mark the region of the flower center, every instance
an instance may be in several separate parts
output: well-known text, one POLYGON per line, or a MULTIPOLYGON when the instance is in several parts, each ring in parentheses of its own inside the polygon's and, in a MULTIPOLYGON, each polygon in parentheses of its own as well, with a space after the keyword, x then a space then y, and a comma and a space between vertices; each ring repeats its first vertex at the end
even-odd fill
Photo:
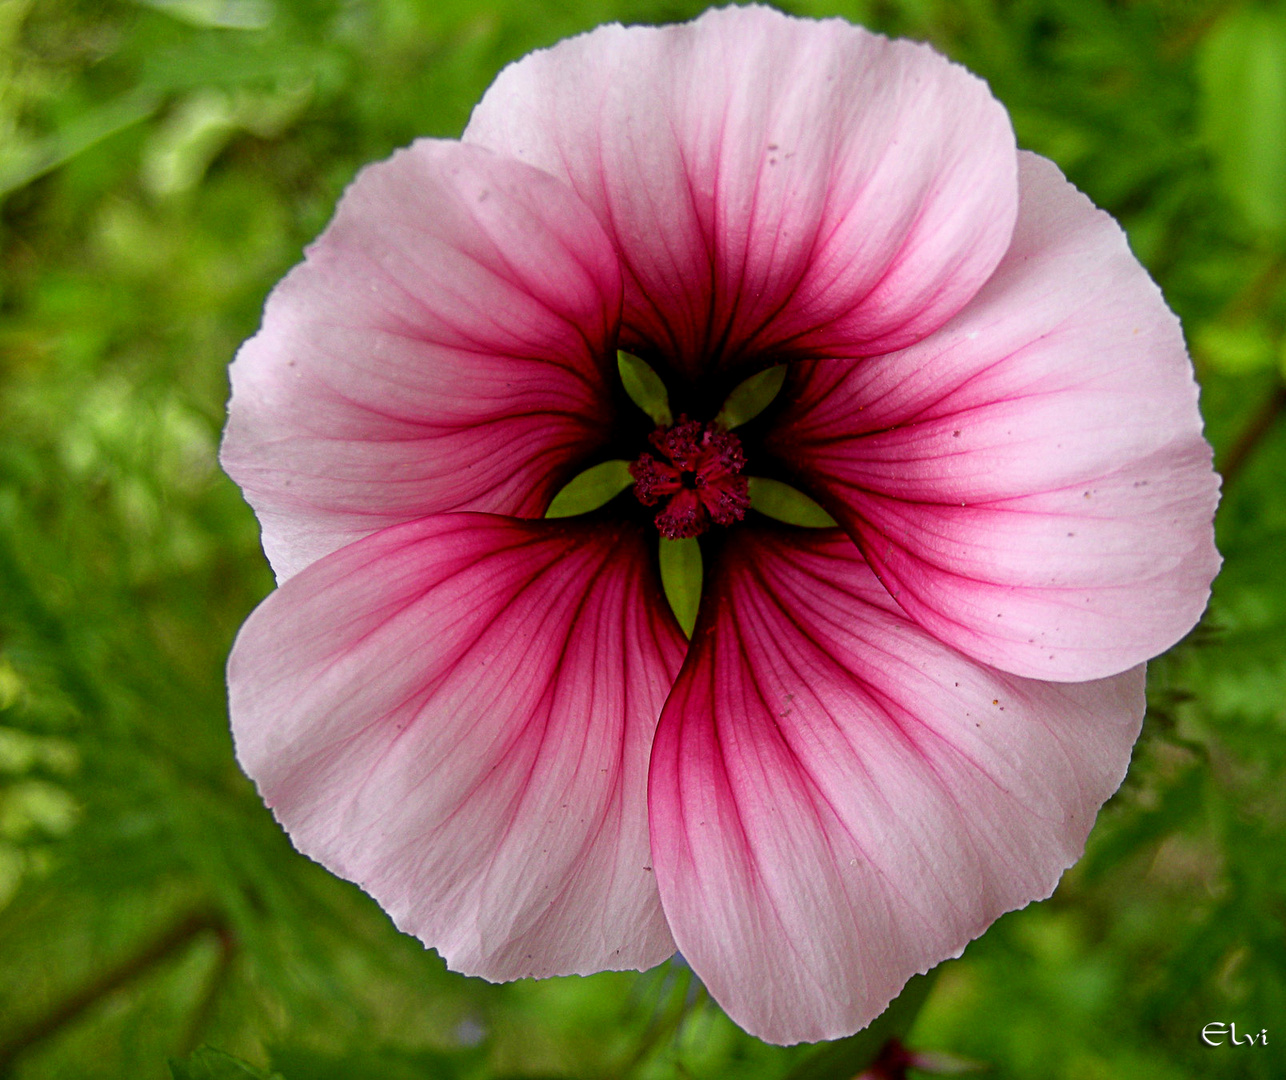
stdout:
POLYGON ((674 425, 659 427, 648 438, 656 453, 644 453, 629 466, 637 499, 645 506, 663 504, 653 520, 663 536, 670 539, 692 538, 705 532, 712 522, 727 526, 742 519, 750 504, 746 477, 739 475, 746 462, 739 438, 712 423, 703 425, 682 415, 674 425))

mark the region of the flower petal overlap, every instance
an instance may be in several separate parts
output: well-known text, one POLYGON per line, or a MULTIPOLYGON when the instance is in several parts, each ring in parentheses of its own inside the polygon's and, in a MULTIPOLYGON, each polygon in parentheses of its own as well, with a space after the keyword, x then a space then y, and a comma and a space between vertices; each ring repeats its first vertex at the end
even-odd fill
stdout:
POLYGON ((1160 653, 1185 634, 1203 611, 1219 560, 1210 526, 1219 491, 1196 405, 1197 391, 1179 325, 1109 215, 1097 210, 1044 159, 1021 154, 1021 209, 1010 250, 976 300, 939 332, 910 348, 857 365, 822 360, 793 366, 788 410, 769 438, 770 447, 808 481, 826 507, 859 543, 878 575, 905 610, 940 639, 989 664, 1038 679, 1077 680, 1104 677, 1160 653))
POLYGON ((621 347, 663 360, 691 377, 711 367, 747 366, 766 356, 871 355, 915 342, 954 314, 986 280, 1008 246, 1017 204, 1014 140, 1008 118, 982 81, 919 44, 882 38, 839 21, 788 20, 764 9, 726 10, 665 29, 606 27, 529 56, 502 72, 475 110, 463 139, 532 164, 567 182, 594 212, 620 254, 626 293, 621 347))
POLYGON ((376 895, 399 926, 432 941, 454 967, 494 979, 652 966, 674 952, 651 870, 644 790, 653 729, 683 655, 683 639, 651 573, 639 528, 595 529, 568 522, 528 522, 492 515, 456 512, 382 530, 311 565, 276 591, 245 625, 228 671, 239 758, 299 849, 376 895))
POLYGON ((479 104, 461 142, 424 140, 359 174, 332 223, 268 300, 261 331, 237 354, 222 461, 258 514, 279 587, 246 622, 229 658, 230 708, 238 758, 300 850, 360 885, 455 969, 495 979, 650 966, 678 947, 729 1014, 749 1031, 779 1043, 842 1036, 871 1021, 909 977, 958 952, 1002 912, 1050 894, 1126 769, 1143 714, 1143 662, 1180 638, 1200 618, 1217 565, 1211 521, 1218 490, 1179 325, 1115 226, 1045 161, 1016 151, 1006 114, 981 81, 923 46, 749 6, 713 11, 682 27, 604 27, 510 65, 479 104), (655 458, 667 434, 631 407, 617 374, 618 347, 664 381, 673 415, 735 459, 655 458), (666 605, 658 543, 703 551, 704 583, 691 642, 666 605), (542 518, 560 487, 590 468, 632 472, 636 485, 581 517, 542 518), (780 364, 787 374, 775 401, 730 435, 719 404, 745 377, 780 364), (820 505, 809 529, 772 522, 753 501, 788 484, 820 505), (700 502, 713 484, 737 504, 681 528, 656 507, 700 502))
POLYGON ((232 398, 221 458, 260 516, 266 552, 281 581, 327 553, 383 527, 446 511, 477 510, 524 516, 540 515, 575 462, 605 442, 609 425, 608 360, 621 302, 620 268, 606 237, 568 188, 530 167, 459 143, 424 140, 363 172, 342 200, 333 223, 270 297, 261 331, 241 349, 231 370, 232 398))
POLYGON ((1099 806, 1119 785, 1143 716, 1143 668, 1110 679, 1069 685, 1025 680, 979 664, 937 640, 900 611, 847 537, 835 529, 800 535, 765 527, 730 538, 706 595, 682 673, 664 708, 653 755, 649 795, 654 856, 664 907, 680 949, 733 1019, 775 1042, 832 1038, 866 1025, 896 994, 908 976, 958 952, 1000 914, 1051 892, 1060 875, 1079 855, 1099 806))

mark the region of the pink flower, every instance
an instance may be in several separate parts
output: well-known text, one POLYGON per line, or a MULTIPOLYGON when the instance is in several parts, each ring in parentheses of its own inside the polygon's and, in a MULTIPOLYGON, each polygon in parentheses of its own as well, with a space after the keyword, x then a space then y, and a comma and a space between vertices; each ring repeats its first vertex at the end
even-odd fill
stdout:
POLYGON ((237 355, 223 462, 255 508, 280 586, 246 622, 229 661, 231 711, 239 759, 300 850, 358 884, 456 969, 495 980, 653 966, 679 948, 734 1021, 775 1043, 836 1037, 868 1024, 911 975, 957 953, 1001 913, 1050 893, 1125 771, 1143 714, 1144 661, 1177 641, 1201 615, 1218 562, 1210 527, 1218 490, 1179 326, 1115 226, 1043 159, 1016 151, 1006 114, 980 81, 924 46, 757 8, 730 8, 665 29, 604 27, 512 64, 481 101, 461 142, 425 140, 360 173, 332 223, 269 299, 261 331, 237 355), (689 643, 660 592, 655 519, 669 536, 703 534, 706 589, 689 643), (581 470, 610 458, 632 463, 636 488, 583 518, 543 519, 553 495, 581 470), (796 529, 746 508, 748 476, 787 480, 822 504, 842 528, 796 529), (615 369, 618 344, 664 375, 678 421, 658 431, 624 395, 615 369), (785 364, 785 385, 772 408, 731 435, 712 422, 727 394, 753 372, 785 364))

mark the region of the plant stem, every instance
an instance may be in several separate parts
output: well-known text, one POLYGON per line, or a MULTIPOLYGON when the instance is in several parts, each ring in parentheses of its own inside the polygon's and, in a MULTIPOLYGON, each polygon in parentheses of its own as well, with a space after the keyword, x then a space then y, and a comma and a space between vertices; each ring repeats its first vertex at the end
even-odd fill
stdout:
POLYGON ((1279 382, 1274 391, 1259 408, 1220 462, 1219 470, 1223 476, 1225 493, 1261 441, 1273 428, 1286 407, 1286 384, 1279 382))
POLYGON ((926 974, 913 977, 885 1011, 866 1028, 852 1036, 827 1044, 805 1059, 786 1075, 785 1080, 846 1080, 859 1074, 874 1062, 890 1038, 905 1038, 916 1019, 936 980, 938 972, 936 968, 926 974))
POLYGON ((228 927, 221 925, 214 928, 218 935, 219 953, 203 993, 190 1019, 179 1050, 180 1056, 189 1055, 196 1049, 212 1017, 220 995, 230 976, 237 950, 237 941, 228 927))
POLYGON ((18 1056, 34 1045, 48 1038, 75 1021, 94 1005, 146 972, 155 965, 179 952, 199 935, 211 931, 224 932, 223 920, 210 911, 200 911, 188 915, 133 955, 76 990, 46 1013, 0 1041, 0 1076, 4 1075, 18 1056))

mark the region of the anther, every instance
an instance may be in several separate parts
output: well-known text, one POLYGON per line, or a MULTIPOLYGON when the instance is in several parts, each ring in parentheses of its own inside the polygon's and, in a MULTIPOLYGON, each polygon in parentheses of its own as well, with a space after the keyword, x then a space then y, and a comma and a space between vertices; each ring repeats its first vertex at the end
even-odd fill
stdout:
POLYGON ((746 478, 739 475, 746 462, 739 438, 713 424, 703 425, 682 415, 674 425, 659 428, 648 438, 657 454, 643 453, 630 467, 636 496, 645 507, 663 503, 654 520, 662 535, 673 540, 704 534, 712 522, 726 526, 742 519, 750 503, 746 478))

